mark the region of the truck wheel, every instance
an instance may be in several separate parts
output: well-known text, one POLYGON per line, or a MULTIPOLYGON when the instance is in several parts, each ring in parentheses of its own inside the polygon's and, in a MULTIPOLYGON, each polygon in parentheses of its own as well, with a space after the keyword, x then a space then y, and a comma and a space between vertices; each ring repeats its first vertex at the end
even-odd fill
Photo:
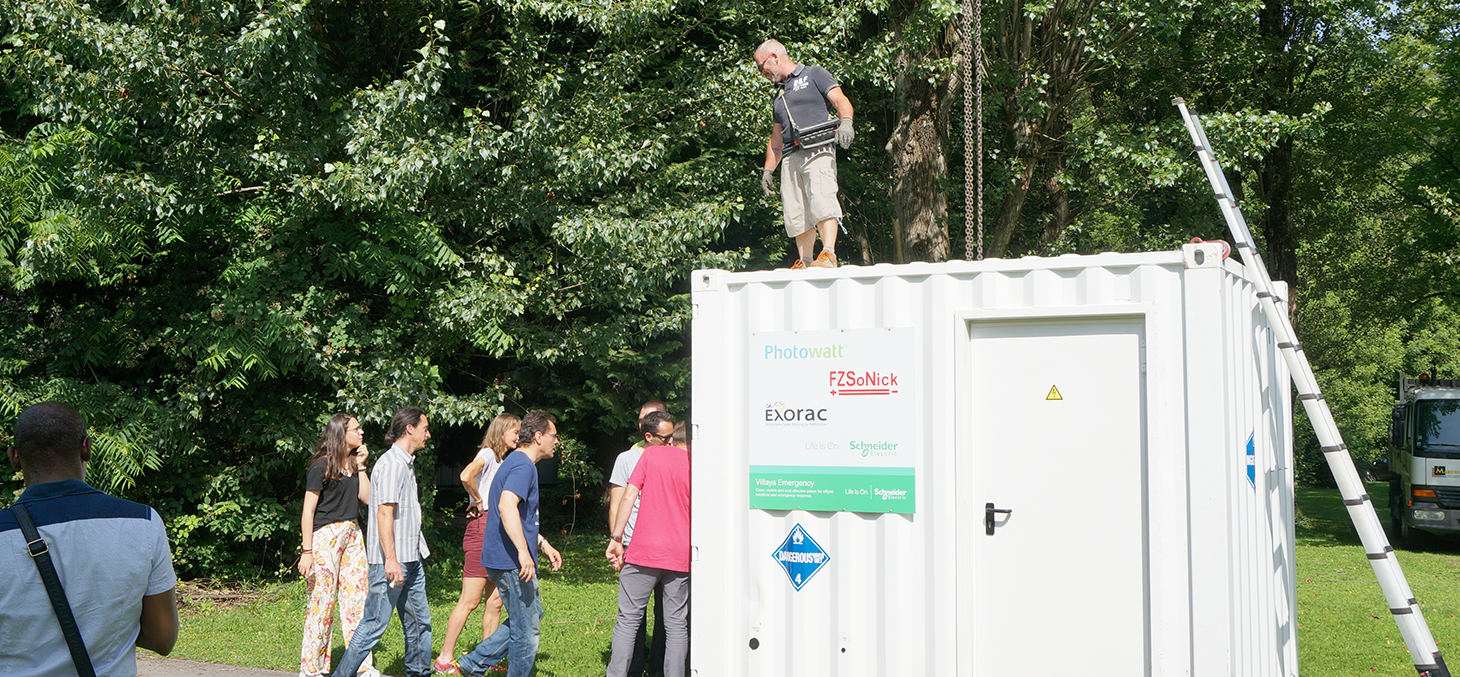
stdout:
POLYGON ((1417 529, 1412 528, 1406 521, 1401 518, 1399 532, 1399 543, 1404 549, 1413 551, 1423 549, 1426 539, 1426 533, 1417 529))
POLYGON ((1401 504, 1402 484, 1398 479, 1389 481, 1389 496, 1390 538, 1396 542, 1400 539, 1402 524, 1402 511, 1401 504))

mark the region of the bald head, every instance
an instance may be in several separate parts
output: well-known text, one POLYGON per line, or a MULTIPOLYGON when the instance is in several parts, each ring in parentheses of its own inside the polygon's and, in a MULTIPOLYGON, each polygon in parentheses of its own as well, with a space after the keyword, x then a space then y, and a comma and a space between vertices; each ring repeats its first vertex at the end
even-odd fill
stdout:
POLYGON ((763 42, 755 51, 754 58, 759 74, 774 83, 782 83, 795 70, 796 65, 790 58, 784 45, 776 40, 770 39, 763 42))
POLYGON ((763 57, 772 54, 776 54, 782 57, 789 56, 785 46, 775 39, 768 39, 758 46, 755 53, 758 57, 763 57))
POLYGON ((12 464, 25 473, 27 484, 37 481, 50 481, 49 477, 58 473, 69 476, 79 474, 84 462, 89 460, 90 452, 86 421, 74 407, 62 402, 51 401, 33 405, 22 412, 15 422, 13 445, 10 452, 12 464))

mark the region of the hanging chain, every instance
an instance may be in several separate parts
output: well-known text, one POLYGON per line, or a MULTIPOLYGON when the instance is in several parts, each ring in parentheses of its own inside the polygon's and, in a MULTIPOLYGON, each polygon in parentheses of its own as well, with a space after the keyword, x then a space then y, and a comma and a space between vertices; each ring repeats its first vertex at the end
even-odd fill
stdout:
POLYGON ((972 0, 964 0, 961 23, 962 39, 961 79, 963 84, 965 195, 965 259, 982 260, 984 247, 983 202, 983 113, 981 25, 981 8, 972 0), (968 174, 971 167, 976 168, 976 180, 970 182, 968 174), (974 206, 972 213, 975 218, 969 219, 970 205, 974 206), (969 81, 974 83, 971 96, 969 81), (970 31, 970 20, 974 24, 970 31), (976 118, 976 124, 970 124, 976 118))
POLYGON ((977 103, 976 107, 977 113, 976 135, 977 149, 977 238, 978 242, 977 253, 977 260, 983 260, 984 256, 984 161, 983 138, 984 116, 982 56, 981 4, 975 8, 974 16, 975 56, 974 62, 977 103))

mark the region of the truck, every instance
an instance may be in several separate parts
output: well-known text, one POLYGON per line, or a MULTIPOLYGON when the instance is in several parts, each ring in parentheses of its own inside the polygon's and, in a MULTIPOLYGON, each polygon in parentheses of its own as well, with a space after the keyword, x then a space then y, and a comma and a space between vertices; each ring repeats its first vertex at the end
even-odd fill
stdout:
POLYGON ((1460 535, 1460 379, 1438 379, 1426 374, 1413 378, 1400 374, 1398 382, 1398 403, 1393 407, 1388 463, 1378 463, 1376 479, 1388 479, 1390 484, 1389 507, 1392 539, 1408 549, 1418 547, 1427 535, 1460 535))

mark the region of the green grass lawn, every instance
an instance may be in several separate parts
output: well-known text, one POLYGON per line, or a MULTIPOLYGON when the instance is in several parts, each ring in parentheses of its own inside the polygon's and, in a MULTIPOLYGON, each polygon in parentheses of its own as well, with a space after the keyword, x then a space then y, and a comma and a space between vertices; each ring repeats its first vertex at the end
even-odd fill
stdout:
MULTIPOLYGON (((560 572, 544 572, 541 582, 545 611, 536 675, 572 677, 603 674, 616 612, 617 576, 603 557, 608 532, 580 532, 571 537, 559 536, 552 541, 565 557, 560 572)), ((202 661, 297 672, 305 601, 302 580, 271 587, 260 600, 233 608, 204 604, 183 611, 179 642, 172 656, 202 661)), ((434 651, 439 650, 449 615, 459 596, 462 553, 458 550, 439 554, 442 560, 428 567, 427 580, 433 630, 434 651)), ((402 655, 403 643, 399 620, 395 618, 376 651, 376 666, 388 675, 405 675, 402 655)), ((481 607, 469 619, 457 645, 458 654, 468 651, 481 639, 481 607)), ((334 657, 337 661, 344 648, 336 628, 334 657)))
MULTIPOLYGON (((1306 677, 1334 675, 1415 675, 1413 666, 1336 490, 1310 489, 1297 492, 1301 520, 1297 530, 1297 547, 1300 669, 1306 677)), ((603 674, 616 610, 616 577, 602 557, 606 534, 590 531, 556 539, 565 561, 561 572, 544 574, 542 585, 546 612, 536 673, 543 676, 584 677, 603 674)), ((174 657, 297 672, 304 601, 303 584, 292 582, 268 589, 258 601, 232 608, 201 604, 185 610, 179 644, 174 657)), ((1432 542, 1420 551, 1400 551, 1400 562, 1442 650, 1450 656, 1451 669, 1460 668, 1460 617, 1460 542, 1432 542)), ((428 594, 432 608, 433 636, 438 650, 448 616, 459 594, 460 552, 450 552, 428 570, 428 594)), ((400 625, 394 620, 376 654, 378 666, 387 674, 404 674, 400 625)), ((457 651, 466 652, 480 637, 480 609, 468 622, 457 651)), ((1387 485, 1373 483, 1367 487, 1375 505, 1387 506, 1387 485)), ((336 632, 335 658, 343 652, 336 632)))
MULTIPOLYGON (((1297 530, 1297 557, 1300 670, 1304 676, 1349 675, 1373 675, 1412 676, 1416 672, 1336 489, 1301 489, 1296 493, 1301 517, 1297 530)), ((1454 640, 1460 637, 1460 541, 1430 541, 1418 551, 1399 550, 1398 559, 1452 672, 1460 665, 1460 645, 1454 640)), ((1372 501, 1384 513, 1388 498, 1387 484, 1375 483, 1366 486, 1372 501)), ((1380 514, 1386 524, 1388 514, 1380 514)))

